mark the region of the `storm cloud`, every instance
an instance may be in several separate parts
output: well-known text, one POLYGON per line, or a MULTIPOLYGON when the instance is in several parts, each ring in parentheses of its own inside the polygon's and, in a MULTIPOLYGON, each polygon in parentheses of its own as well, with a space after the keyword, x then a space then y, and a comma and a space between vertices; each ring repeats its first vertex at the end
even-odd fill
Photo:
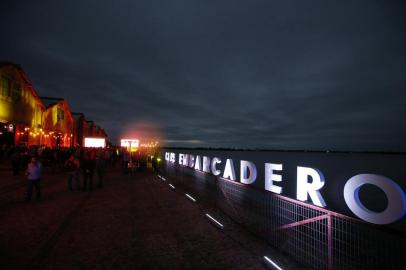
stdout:
POLYGON ((406 115, 406 10, 403 1, 239 1, 211 1, 193 0, 159 1, 101 0, 61 1, 12 1, 2 6, 0 21, 1 38, 0 47, 0 59, 21 64, 41 96, 65 97, 73 111, 84 112, 88 119, 94 120, 106 130, 113 142, 117 142, 125 129, 152 129, 161 135, 165 145, 172 146, 331 150, 406 151, 406 127, 404 119, 406 115))

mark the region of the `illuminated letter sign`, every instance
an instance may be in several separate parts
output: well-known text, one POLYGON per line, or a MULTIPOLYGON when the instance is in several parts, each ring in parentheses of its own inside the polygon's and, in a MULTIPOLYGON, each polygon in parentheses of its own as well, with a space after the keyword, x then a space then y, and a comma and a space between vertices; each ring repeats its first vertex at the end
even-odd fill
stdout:
POLYGON ((241 183, 247 184, 251 184, 254 182, 255 182, 257 175, 257 171, 256 167, 254 163, 249 161, 241 160, 240 165, 240 179, 241 183))
POLYGON ((301 201, 307 201, 309 193, 312 202, 316 205, 322 207, 326 206, 325 202, 319 191, 323 187, 325 182, 323 174, 319 171, 312 168, 304 167, 297 167, 297 199, 301 201), (308 181, 308 177, 312 178, 312 182, 310 184, 308 181))
POLYGON ((179 153, 179 164, 184 166, 188 166, 189 154, 185 154, 179 153))
POLYGON ((179 156, 179 164, 182 165, 183 165, 185 157, 184 154, 180 153, 179 156))
POLYGON ((400 186, 390 179, 383 176, 372 174, 359 174, 349 179, 344 187, 344 198, 347 205, 354 214, 365 221, 377 224, 388 224, 396 221, 402 218, 406 212, 406 196, 400 186), (360 202, 359 194, 360 188, 365 184, 371 184, 381 189, 386 195, 388 202, 387 208, 382 212, 375 212, 368 209, 360 202))
POLYGON ((184 157, 183 164, 181 165, 188 166, 190 155, 188 154, 184 154, 184 157))
POLYGON ((175 163, 176 161, 176 154, 174 153, 170 153, 170 162, 175 163))
POLYGON ((189 159, 188 166, 191 168, 193 168, 195 164, 195 159, 194 155, 189 154, 191 155, 189 155, 189 159))
POLYGON ((195 162, 195 166, 194 169, 197 170, 201 170, 201 160, 200 156, 196 156, 195 162))
POLYGON ((216 165, 221 163, 222 162, 221 159, 220 159, 216 157, 215 156, 212 160, 211 169, 213 175, 217 176, 221 174, 221 171, 219 170, 217 170, 216 165))
POLYGON ((281 194, 282 190, 282 187, 273 184, 273 182, 281 182, 282 180, 282 176, 274 173, 274 171, 282 171, 283 165, 279 164, 265 163, 265 190, 266 190, 279 194, 281 194))
MULTIPOLYGON (((398 184, 386 177, 373 174, 359 174, 349 179, 345 184, 344 189, 344 200, 346 205, 354 215, 365 221, 376 224, 389 224, 397 221, 403 218, 406 214, 406 194, 398 184), (375 212, 368 209, 360 202, 359 192, 361 187, 366 184, 373 185, 381 189, 385 194, 389 203, 383 212, 375 212)), ((296 199, 305 202, 310 199, 313 204, 320 207, 326 207, 326 204, 322 196, 320 190, 325 186, 325 179, 323 173, 316 168, 297 166, 296 185, 296 199)), ((207 156, 196 155, 179 153, 178 161, 179 165, 188 166, 189 168, 204 172, 236 182, 236 173, 234 167, 234 163, 232 159, 226 159, 223 173, 220 168, 223 160, 215 156, 211 159, 207 156)), ((282 181, 282 176, 283 164, 265 163, 265 190, 278 194, 282 194, 283 188, 279 185, 282 181)), ((257 168, 254 162, 244 160, 240 160, 240 182, 243 184, 251 184, 255 182, 257 177, 257 168)), ((176 153, 165 152, 165 160, 172 163, 176 163, 176 153)), ((104 147, 104 145, 97 146, 89 141, 85 143, 86 147, 104 147)))
POLYGON ((223 178, 226 178, 231 180, 234 181, 236 180, 235 172, 234 167, 233 160, 231 159, 227 159, 224 171, 223 178))
POLYGON ((209 157, 205 156, 203 156, 203 164, 202 168, 203 166, 202 170, 205 172, 209 173, 211 172, 210 168, 211 162, 209 157))

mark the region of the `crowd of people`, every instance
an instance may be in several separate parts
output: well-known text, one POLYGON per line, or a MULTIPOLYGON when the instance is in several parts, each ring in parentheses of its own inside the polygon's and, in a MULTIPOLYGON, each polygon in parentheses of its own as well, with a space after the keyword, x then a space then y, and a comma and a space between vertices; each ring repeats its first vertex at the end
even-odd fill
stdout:
POLYGON ((15 177, 24 171, 27 179, 26 201, 31 201, 33 190, 35 189, 37 199, 41 198, 41 180, 43 167, 48 167, 51 172, 67 172, 67 187, 69 191, 81 190, 82 191, 92 191, 95 187, 99 188, 103 188, 104 177, 106 168, 113 167, 120 163, 125 174, 132 173, 137 170, 141 170, 146 167, 149 156, 140 152, 136 153, 130 153, 125 149, 112 147, 106 148, 53 148, 33 146, 29 147, 19 146, 2 146, 0 149, 0 164, 10 162, 12 166, 12 173, 15 177), (96 176, 97 183, 93 183, 94 176, 96 176))

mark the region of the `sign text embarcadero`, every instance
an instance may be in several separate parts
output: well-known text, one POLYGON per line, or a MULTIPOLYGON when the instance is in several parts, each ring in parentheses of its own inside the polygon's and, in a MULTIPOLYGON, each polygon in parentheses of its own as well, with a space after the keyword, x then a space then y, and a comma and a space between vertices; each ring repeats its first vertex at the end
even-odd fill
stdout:
MULTIPOLYGON (((406 213, 406 197, 405 193, 399 185, 394 181, 385 176, 376 174, 364 173, 356 174, 346 181, 343 191, 337 192, 337 196, 342 196, 347 206, 353 214, 365 221, 376 224, 389 224, 397 221, 403 218, 406 213), (380 212, 373 211, 364 206, 359 196, 360 188, 365 185, 372 185, 383 191, 387 199, 387 205, 386 209, 380 212)), ((237 177, 235 167, 235 162, 231 159, 223 159, 216 157, 211 158, 207 156, 196 155, 180 153, 165 152, 165 160, 169 163, 177 164, 184 166, 232 181, 237 181, 237 177)), ((305 202, 310 202, 319 207, 326 207, 327 204, 320 192, 325 185, 326 181, 322 171, 316 168, 301 166, 296 166, 296 199, 305 202)), ((264 163, 264 189, 277 194, 283 194, 283 187, 280 185, 283 180, 281 173, 284 168, 284 164, 264 163)), ((245 160, 240 160, 239 165, 239 181, 244 184, 250 185, 256 181, 258 175, 257 170, 257 165, 253 162, 245 160)))

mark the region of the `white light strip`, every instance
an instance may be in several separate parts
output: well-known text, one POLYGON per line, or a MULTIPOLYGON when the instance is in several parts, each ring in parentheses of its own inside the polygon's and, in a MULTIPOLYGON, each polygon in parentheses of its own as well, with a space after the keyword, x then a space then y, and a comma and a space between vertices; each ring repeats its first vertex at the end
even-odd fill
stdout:
POLYGON ((194 202, 196 202, 196 199, 189 195, 190 194, 185 193, 185 194, 188 198, 194 202))
POLYGON ((274 267, 272 268, 274 268, 278 270, 282 270, 282 268, 281 268, 274 262, 266 256, 264 256, 264 259, 274 267))
POLYGON ((158 178, 159 178, 164 181, 166 181, 166 178, 162 177, 164 176, 158 175, 157 174, 158 178))
POLYGON ((214 222, 221 228, 223 229, 224 227, 224 225, 219 222, 211 216, 210 215, 206 213, 205 215, 214 222))
POLYGON ((168 185, 173 189, 176 189, 174 188, 176 187, 171 184, 168 185))

